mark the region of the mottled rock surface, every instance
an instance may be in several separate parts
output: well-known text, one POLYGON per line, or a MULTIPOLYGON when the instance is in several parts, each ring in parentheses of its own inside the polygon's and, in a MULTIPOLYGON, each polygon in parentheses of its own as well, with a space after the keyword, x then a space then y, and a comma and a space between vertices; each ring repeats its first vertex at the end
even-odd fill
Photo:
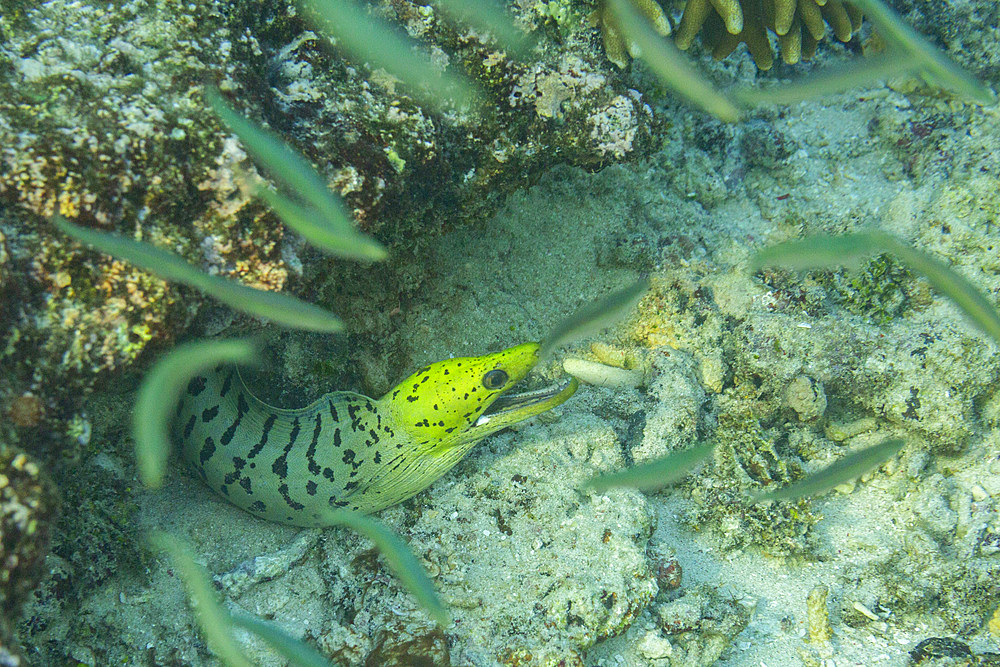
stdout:
POLYGON ((38 462, 11 448, 0 447, 0 613, 0 663, 6 667, 28 667, 12 634, 11 620, 17 617, 21 605, 44 574, 44 566, 52 523, 56 510, 53 498, 54 490, 40 469, 38 462))

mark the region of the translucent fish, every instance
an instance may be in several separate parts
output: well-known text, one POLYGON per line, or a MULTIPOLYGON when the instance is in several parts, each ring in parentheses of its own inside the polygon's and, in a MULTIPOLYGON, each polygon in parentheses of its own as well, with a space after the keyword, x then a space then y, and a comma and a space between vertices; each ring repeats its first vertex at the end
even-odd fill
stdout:
POLYGON ((683 478, 694 466, 711 455, 715 447, 713 443, 693 447, 672 453, 656 460, 620 471, 599 475, 590 479, 583 487, 601 491, 614 487, 631 487, 646 490, 653 490, 673 483, 683 478))
POLYGON ((756 502, 775 500, 789 500, 818 495, 880 466, 901 450, 905 443, 902 439, 887 439, 881 443, 846 455, 824 469, 788 486, 773 491, 758 493, 752 499, 756 502))
POLYGON ((741 117, 740 109, 726 95, 714 89, 708 81, 692 66, 687 58, 672 43, 657 32, 629 0, 607 0, 627 44, 635 46, 633 56, 645 61, 663 85, 693 105, 726 122, 737 122, 741 117))
POLYGON ((324 33, 333 37, 337 46, 343 47, 356 59, 374 68, 381 68, 409 86, 409 92, 426 104, 439 108, 450 106, 470 106, 477 97, 474 87, 464 78, 444 72, 416 47, 416 42, 382 21, 370 16, 361 6, 350 0, 301 0, 300 4, 306 16, 324 33))
POLYGON ((897 53, 867 57, 861 60, 831 66, 783 84, 765 87, 753 86, 740 87, 732 91, 733 98, 749 107, 766 104, 788 105, 874 84, 878 81, 909 71, 911 65, 897 53))
POLYGON ((500 4, 491 0, 435 0, 434 4, 450 17, 467 23, 477 29, 491 33, 503 48, 514 54, 524 56, 530 48, 532 40, 527 37, 525 33, 516 27, 513 21, 500 4))
POLYGON ((380 261, 388 258, 388 253, 382 245, 370 237, 352 230, 348 232, 342 232, 332 225, 315 209, 301 205, 275 191, 265 188, 261 188, 256 192, 281 219, 284 223, 296 231, 311 245, 331 255, 346 258, 360 260, 380 261))
POLYGON ((897 57, 911 63, 911 71, 916 71, 923 75, 931 84, 952 92, 965 99, 983 105, 992 105, 996 103, 996 96, 994 92, 958 65, 942 51, 934 46, 909 26, 881 0, 851 0, 852 4, 864 13, 865 17, 875 26, 880 36, 900 52, 897 57))
POLYGON ((879 243, 880 239, 874 232, 859 232, 840 236, 820 235, 809 236, 804 239, 780 243, 761 249, 752 256, 749 262, 750 271, 755 272, 766 266, 777 266, 798 271, 843 266, 860 266, 863 261, 875 254, 887 251, 879 243))
POLYGON ((231 614, 220 605, 217 594, 205 569, 197 564, 189 547, 181 540, 167 533, 157 531, 151 535, 151 541, 155 547, 167 552, 173 567, 184 584, 193 605, 195 616, 210 649, 227 667, 250 667, 254 664, 247 659, 233 635, 233 627, 240 627, 257 636, 272 647, 292 664, 304 667, 331 667, 331 663, 325 660, 318 652, 273 624, 243 613, 231 614))
POLYGON ((308 204, 304 206, 279 193, 263 187, 257 192, 286 224, 300 234, 312 245, 335 256, 364 260, 383 260, 389 255, 381 244, 356 230, 349 215, 340 199, 327 187, 321 176, 304 157, 295 151, 277 136, 228 107, 217 90, 210 87, 205 89, 204 96, 215 112, 230 130, 237 135, 254 159, 279 183, 288 191, 308 204))
POLYGON ((872 84, 890 77, 905 74, 918 74, 930 84, 948 91, 968 101, 990 106, 996 103, 995 92, 963 69, 946 54, 909 26, 881 0, 851 0, 852 5, 862 12, 890 47, 887 53, 825 68, 784 85, 765 88, 741 87, 732 92, 733 98, 747 106, 762 104, 790 104, 872 84))
POLYGON ((915 249, 884 233, 881 238, 888 252, 894 254, 911 269, 925 276, 934 288, 952 300, 971 321, 1000 345, 1000 316, 992 303, 985 294, 970 282, 939 260, 928 254, 915 249))
POLYGON ((162 359, 145 375, 137 396, 132 415, 132 426, 139 476, 145 487, 156 489, 162 486, 168 457, 171 447, 169 433, 171 419, 184 389, 193 377, 202 371, 220 364, 250 364, 256 362, 256 350, 252 342, 245 340, 190 342, 178 347, 162 359))
POLYGON ((204 634, 206 642, 214 654, 229 667, 253 667, 253 663, 246 658, 232 634, 232 626, 230 616, 220 605, 218 597, 204 568, 196 563, 190 548, 175 536, 162 532, 156 532, 151 535, 151 541, 156 548, 167 552, 173 567, 184 584, 190 598, 198 624, 204 634))
POLYGON ((247 614, 236 612, 230 616, 233 626, 241 628, 257 636, 270 646, 293 665, 300 667, 333 667, 330 663, 311 647, 287 633, 275 624, 247 614))
POLYGON ((385 559, 390 568, 430 615, 442 628, 449 624, 449 613, 438 597, 430 579, 419 562, 407 546, 397 535, 375 519, 357 512, 341 509, 330 513, 328 517, 331 524, 343 525, 371 540, 385 559))
POLYGON ((52 219, 57 228, 80 241, 115 257, 126 261, 164 280, 182 283, 195 288, 237 310, 292 328, 327 333, 339 331, 344 327, 337 317, 323 309, 282 293, 254 289, 235 281, 205 273, 178 256, 149 244, 113 234, 105 233, 75 225, 57 215, 52 219))
POLYGON ((541 345, 538 353, 539 359, 544 359, 555 349, 573 340, 584 337, 610 326, 625 316, 638 302, 648 289, 649 281, 646 276, 627 287, 617 291, 598 301, 582 308, 558 324, 541 345))
POLYGON ((954 302, 971 321, 1000 345, 1000 315, 987 296, 970 282, 939 260, 902 242, 891 235, 878 231, 867 231, 837 236, 818 235, 801 240, 777 244, 759 251, 750 260, 751 269, 755 271, 764 266, 777 265, 797 270, 816 269, 848 264, 855 264, 874 254, 891 253, 912 270, 925 276, 933 287, 954 302))

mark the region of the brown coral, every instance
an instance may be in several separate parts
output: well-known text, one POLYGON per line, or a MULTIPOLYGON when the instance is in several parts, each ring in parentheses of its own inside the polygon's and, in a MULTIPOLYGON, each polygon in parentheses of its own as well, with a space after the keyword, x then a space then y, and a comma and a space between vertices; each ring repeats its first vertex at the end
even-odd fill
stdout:
MULTIPOLYGON (((590 17, 592 25, 599 26, 601 30, 606 57, 619 68, 624 69, 634 49, 633 45, 627 44, 606 1, 590 17)), ((660 5, 654 0, 632 0, 635 7, 649 22, 652 27, 661 35, 666 36, 670 34, 670 24, 660 5)))
POLYGON ((37 425, 44 414, 44 403, 40 398, 29 392, 26 392, 11 401, 7 411, 7 415, 11 422, 18 427, 32 427, 37 425))
POLYGON ((789 64, 811 58, 829 25, 837 39, 843 42, 848 42, 861 26, 862 12, 844 0, 688 0, 676 33, 675 42, 680 49, 689 48, 698 32, 716 59, 726 58, 741 43, 745 43, 758 68, 765 70, 772 68, 774 55, 766 32, 771 29, 778 37, 782 59, 789 64))

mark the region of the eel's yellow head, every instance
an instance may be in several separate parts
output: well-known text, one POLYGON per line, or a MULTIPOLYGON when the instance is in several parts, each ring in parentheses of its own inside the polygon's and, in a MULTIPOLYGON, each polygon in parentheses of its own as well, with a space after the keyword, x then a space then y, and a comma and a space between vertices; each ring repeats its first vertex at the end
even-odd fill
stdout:
POLYGON ((538 362, 539 344, 531 341, 496 353, 477 357, 452 358, 426 366, 404 380, 380 400, 395 417, 396 428, 404 428, 415 442, 428 445, 428 449, 438 453, 463 445, 469 445, 490 434, 561 404, 576 392, 578 381, 572 377, 554 386, 530 392, 514 394, 509 391, 530 372, 538 362))

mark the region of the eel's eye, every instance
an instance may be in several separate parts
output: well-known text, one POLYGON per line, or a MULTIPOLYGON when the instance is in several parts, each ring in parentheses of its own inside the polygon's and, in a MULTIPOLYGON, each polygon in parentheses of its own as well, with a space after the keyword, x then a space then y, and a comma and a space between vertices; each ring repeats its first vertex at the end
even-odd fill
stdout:
POLYGON ((484 387, 491 390, 495 390, 501 388, 508 381, 509 377, 505 371, 500 369, 495 369, 488 372, 483 376, 482 383, 484 387))

